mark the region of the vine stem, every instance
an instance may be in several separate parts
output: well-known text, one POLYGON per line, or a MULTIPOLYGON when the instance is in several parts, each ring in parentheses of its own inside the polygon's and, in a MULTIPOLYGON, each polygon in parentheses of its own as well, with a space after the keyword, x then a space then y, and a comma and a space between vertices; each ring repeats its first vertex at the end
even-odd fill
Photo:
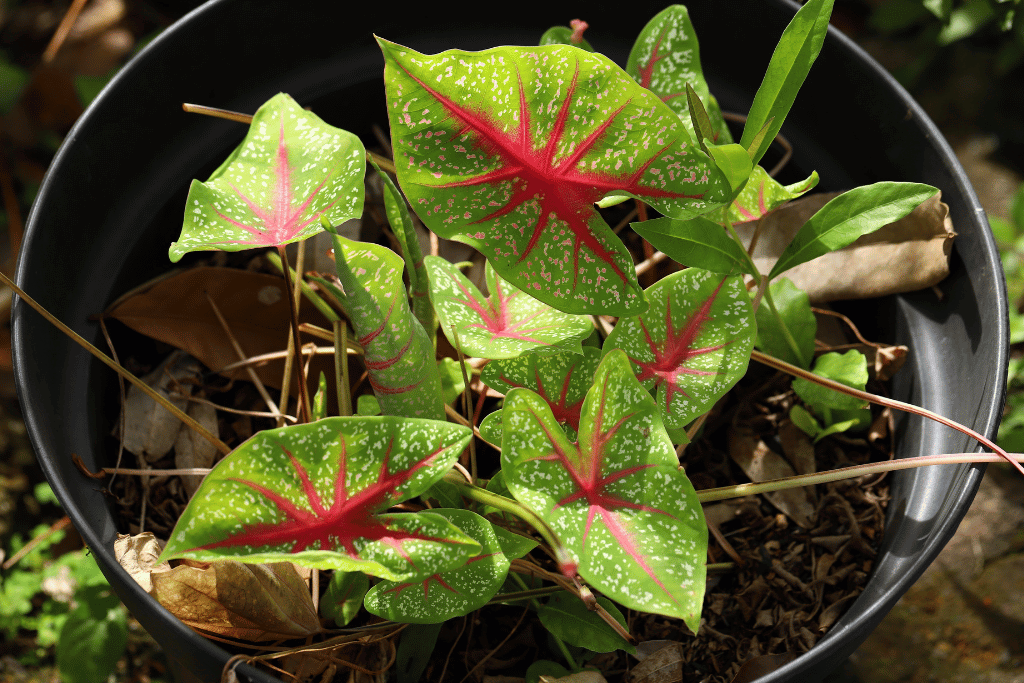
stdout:
POLYGON ((858 390, 825 378, 753 349, 751 355, 752 359, 786 373, 815 383, 834 390, 875 404, 900 410, 927 418, 954 429, 976 440, 983 446, 1014 466, 1024 476, 1024 466, 992 441, 978 432, 955 421, 921 407, 858 390))
POLYGON ((126 379, 217 448, 224 455, 231 453, 231 448, 199 423, 171 402, 169 398, 154 389, 123 367, 51 314, 40 304, 29 296, 0 270, 0 281, 11 289, 26 303, 73 341, 85 349, 92 355, 126 379))

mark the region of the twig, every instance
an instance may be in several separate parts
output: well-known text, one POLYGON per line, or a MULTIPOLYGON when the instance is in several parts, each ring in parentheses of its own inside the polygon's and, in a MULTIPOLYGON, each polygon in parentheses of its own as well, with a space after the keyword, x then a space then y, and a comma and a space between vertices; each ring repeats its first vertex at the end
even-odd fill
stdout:
MULTIPOLYGON (((201 397, 184 394, 175 393, 173 397, 182 398, 188 401, 200 403, 214 407, 218 411, 247 416, 261 418, 269 418, 274 419, 279 417, 279 415, 269 412, 246 410, 227 407, 216 403, 208 399, 201 397)), ((297 422, 297 417, 285 414, 280 416, 282 418, 293 423, 297 422)))
MULTIPOLYGON (((220 368, 217 372, 222 374, 230 372, 237 369, 261 365, 271 360, 281 359, 285 357, 286 351, 276 351, 245 358, 220 368)), ((335 346, 329 346, 320 347, 307 345, 300 351, 304 355, 333 355, 335 352, 335 346)), ((348 354, 358 354, 351 347, 353 343, 349 342, 348 354)))
MULTIPOLYGON (((299 325, 296 302, 290 294, 291 290, 291 280, 290 267, 283 267, 282 272, 285 282, 285 291, 289 294, 287 298, 290 314, 290 332, 295 350, 301 350, 302 346, 299 336, 299 325)), ((302 422, 307 423, 311 421, 311 405, 306 376, 303 366, 300 362, 297 366, 299 370, 298 375, 298 391, 297 400, 299 404, 299 415, 302 422)), ((287 258, 284 245, 278 245, 278 250, 282 263, 287 265, 287 258)), ((291 380, 289 376, 288 380, 289 384, 291 380)), ((297 278, 302 276, 296 274, 297 278)))
POLYGON ((460 683, 465 683, 465 681, 472 677, 475 672, 505 645, 508 641, 519 628, 529 611, 529 607, 523 609, 523 611, 517 622, 502 641, 486 655, 461 679, 460 683))
POLYGON ((668 255, 662 252, 654 252, 651 256, 635 266, 635 272, 638 277, 650 270, 668 258, 668 255))
POLYGON ((87 0, 74 0, 62 19, 44 52, 41 58, 42 62, 47 64, 53 61, 58 51, 65 41, 87 0))
POLYGON ((44 541, 54 534, 66 528, 70 525, 70 517, 64 516, 44 531, 36 536, 25 544, 20 550, 5 561, 1 568, 7 571, 44 541))
MULTIPOLYGON (((469 376, 466 369, 466 364, 465 357, 462 351, 456 327, 452 324, 451 328, 454 344, 457 353, 462 374, 464 381, 464 389, 461 395, 463 402, 463 409, 467 419, 472 415, 469 396, 470 386, 469 376)), ((472 475, 471 483, 476 482, 478 474, 475 444, 475 440, 470 438, 469 448, 470 471, 472 475)), ((469 427, 473 427, 472 422, 469 427)))

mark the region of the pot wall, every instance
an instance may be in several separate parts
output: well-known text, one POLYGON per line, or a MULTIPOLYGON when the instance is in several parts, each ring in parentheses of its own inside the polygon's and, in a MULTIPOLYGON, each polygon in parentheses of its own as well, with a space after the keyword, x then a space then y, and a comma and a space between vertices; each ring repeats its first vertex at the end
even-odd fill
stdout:
MULTIPOLYGON (((45 180, 27 224, 18 269, 18 284, 74 329, 102 347, 99 329, 88 319, 125 290, 169 269, 166 246, 178 236, 187 186, 193 177, 205 178, 245 133, 240 125, 181 113, 182 101, 251 112, 277 91, 287 91, 330 123, 368 136, 371 123, 385 124, 381 60, 372 33, 428 53, 450 48, 481 49, 499 44, 534 44, 546 27, 580 16, 591 24, 587 36, 594 46, 622 65, 638 31, 664 4, 640 0, 630 3, 631 15, 591 4, 558 1, 518 3, 515 18, 482 12, 478 3, 454 3, 409 14, 390 9, 374 21, 352 17, 336 1, 214 0, 186 17, 146 48, 105 90, 70 133, 45 180)), ((921 404, 993 436, 1001 413, 1007 354, 1006 297, 997 253, 979 204, 954 156, 923 112, 885 72, 843 36, 833 30, 783 130, 797 151, 786 173, 796 180, 817 169, 823 191, 882 180, 924 181, 942 189, 958 233, 951 277, 941 285, 942 301, 930 291, 874 302, 882 337, 911 345, 912 356, 894 383, 896 397, 921 404)), ((116 377, 18 301, 13 310, 13 352, 26 425, 48 479, 120 597, 173 657, 204 680, 217 680, 227 653, 179 623, 144 593, 114 561, 112 547, 117 531, 102 491, 70 465, 75 452, 93 469, 111 462, 109 401, 117 401, 116 377)), ((974 495, 984 468, 952 465, 896 474, 883 551, 865 592, 815 649, 762 681, 814 680, 844 661, 949 540, 974 495)), ((702 1, 688 3, 701 41, 702 59, 711 87, 725 109, 746 112, 778 38, 796 6, 786 0, 702 1)), ((910 417, 901 422, 900 456, 970 450, 974 444, 945 428, 910 417)), ((249 669, 254 680, 273 680, 249 669)))

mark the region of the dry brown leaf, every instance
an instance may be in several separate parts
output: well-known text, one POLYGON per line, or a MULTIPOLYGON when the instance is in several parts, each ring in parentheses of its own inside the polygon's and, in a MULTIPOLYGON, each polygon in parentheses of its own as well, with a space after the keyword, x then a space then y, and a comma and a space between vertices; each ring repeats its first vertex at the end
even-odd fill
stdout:
MULTIPOLYGON (((779 455, 770 450, 763 441, 740 429, 733 429, 729 435, 729 446, 730 456, 744 471, 753 482, 761 482, 795 475, 793 468, 779 455)), ((794 488, 764 494, 768 500, 797 524, 804 528, 811 528, 815 515, 815 508, 804 488, 794 488)))
POLYGON ((256 642, 286 638, 301 638, 320 632, 320 624, 307 587, 291 563, 253 565, 227 560, 206 564, 182 564, 168 571, 152 574, 152 588, 150 592, 163 606, 189 626, 228 637, 256 642))
MULTIPOLYGON (((166 455, 174 445, 182 425, 179 419, 139 389, 133 385, 128 388, 124 406, 124 437, 123 442, 125 449, 151 463, 166 455)), ((176 351, 168 356, 156 369, 141 379, 147 384, 168 398, 172 404, 184 411, 187 407, 187 398, 171 397, 172 393, 179 394, 188 390, 190 384, 180 384, 199 373, 199 365, 196 359, 180 351, 176 351)), ((119 424, 114 430, 115 436, 120 430, 119 424)))
POLYGON ((171 567, 168 562, 157 564, 157 560, 163 549, 164 542, 156 538, 152 532, 146 532, 133 536, 119 534, 114 544, 115 557, 119 563, 148 593, 152 591, 151 574, 170 571, 171 567))
MULTIPOLYGON (((938 195, 928 200, 903 219, 862 237, 847 247, 787 270, 784 276, 807 293, 812 303, 851 299, 871 298, 888 294, 912 291, 935 285, 947 276, 954 234, 947 206, 938 195)), ((762 272, 767 273, 806 220, 839 193, 822 193, 808 196, 792 202, 764 217, 761 236, 754 251, 754 262, 762 272)), ((753 222, 735 227, 748 246, 757 224, 753 222)))
POLYGON ((816 472, 816 460, 813 444, 807 434, 791 422, 786 421, 779 427, 779 438, 786 457, 797 473, 801 475, 812 474, 816 472))
MULTIPOLYGON (((251 356, 284 350, 287 345, 290 315, 282 277, 231 268, 198 267, 173 275, 116 304, 107 314, 138 332, 186 351, 214 371, 240 360, 208 302, 206 294, 213 298, 243 350, 251 356)), ((281 359, 257 367, 256 372, 262 382, 271 387, 280 388, 284 365, 281 359)), ((320 370, 333 377, 333 360, 319 355, 314 361, 309 375, 311 388, 315 391, 320 370)), ((320 313, 305 301, 300 307, 299 320, 323 327, 331 327, 320 313)), ((234 379, 248 380, 248 376, 243 368, 228 375, 234 379)), ((297 385, 293 380, 293 397, 297 385)))
POLYGON ((649 641, 638 645, 637 657, 641 661, 631 670, 631 682, 636 683, 677 683, 683 680, 683 671, 682 646, 679 642, 667 641, 649 641), (640 646, 649 645, 661 645, 655 649, 647 648, 648 652, 641 658, 640 646))
MULTIPOLYGON (((181 425, 174 445, 175 453, 175 468, 208 468, 213 466, 217 453, 217 448, 205 438, 186 425, 181 425)), ((188 407, 187 414, 198 422, 211 433, 217 434, 218 424, 216 409, 208 403, 191 402, 188 407)), ((203 476, 181 476, 182 484, 190 499, 202 481, 203 476)))

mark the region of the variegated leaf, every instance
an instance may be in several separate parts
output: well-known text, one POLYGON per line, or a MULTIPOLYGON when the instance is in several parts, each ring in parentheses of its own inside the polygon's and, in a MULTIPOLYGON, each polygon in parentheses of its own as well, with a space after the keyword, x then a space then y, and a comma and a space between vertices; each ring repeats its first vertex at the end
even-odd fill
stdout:
POLYGON ((760 166, 755 166, 746 185, 729 207, 728 219, 734 224, 758 220, 768 213, 814 188, 819 180, 817 173, 813 172, 806 180, 786 186, 779 184, 760 166))
POLYGON ((639 316, 621 319, 606 340, 603 350, 623 349, 632 361, 640 383, 649 388, 657 387, 657 400, 668 428, 680 429, 693 419, 711 408, 745 373, 756 334, 756 325, 751 304, 742 280, 739 276, 724 276, 693 268, 669 275, 645 291, 652 305, 649 311, 639 316))
POLYGON ((422 326, 411 311, 402 278, 403 260, 389 249, 378 245, 354 241, 332 234, 335 246, 336 269, 344 290, 321 278, 313 278, 322 286, 330 290, 345 308, 358 340, 365 353, 364 359, 370 384, 384 414, 445 420, 440 375, 435 359, 434 348, 422 326))
POLYGON ((385 77, 393 144, 399 180, 417 215, 440 236, 465 242, 484 253, 501 276, 551 306, 572 313, 630 314, 646 309, 629 253, 592 205, 609 194, 639 197, 662 213, 680 218, 705 213, 728 202, 730 187, 712 161, 691 140, 676 113, 605 57, 565 45, 497 48, 477 53, 452 51, 430 56, 378 39, 386 60, 385 77))
POLYGON ((311 423, 261 431, 229 454, 208 474, 176 524, 160 560, 183 558, 205 561, 229 558, 249 563, 288 561, 313 568, 363 572, 393 580, 406 580, 459 566, 479 552, 480 546, 444 519, 431 513, 385 513, 391 506, 421 494, 449 470, 470 439, 471 431, 459 425, 424 419, 385 417, 332 417, 311 423))
POLYGON ((496 275, 489 261, 485 270, 485 276, 490 295, 487 299, 454 265, 439 257, 427 256, 425 260, 430 282, 430 296, 443 331, 454 346, 461 349, 466 355, 491 359, 510 358, 533 349, 554 347, 579 351, 582 339, 591 333, 594 324, 587 317, 564 313, 537 300, 496 275), (452 331, 453 325, 458 336, 455 340, 452 331))
POLYGON ((677 114, 691 136, 697 138, 690 116, 686 93, 686 84, 692 86, 705 106, 714 132, 714 142, 722 144, 734 142, 717 101, 710 92, 701 67, 698 39, 686 7, 673 4, 659 13, 644 27, 631 50, 626 67, 626 72, 643 87, 649 89, 670 107, 677 114))
POLYGON ((503 552, 495 528, 486 519, 468 510, 440 509, 433 514, 442 516, 482 546, 481 552, 461 567, 432 575, 420 581, 408 582, 381 581, 370 589, 364 601, 367 610, 381 617, 405 623, 437 623, 467 614, 483 606, 500 588, 508 573, 509 559, 503 552))
POLYGON ((577 564, 578 573, 595 588, 626 607, 684 619, 692 631, 697 629, 705 587, 707 528, 696 493, 679 465, 656 404, 637 380, 623 351, 613 351, 603 359, 584 404, 578 444, 566 439, 544 399, 527 389, 514 389, 507 395, 503 411, 502 469, 506 483, 516 499, 530 507, 550 526, 577 564))
POLYGON ((214 249, 230 251, 281 245, 307 238, 323 230, 319 219, 324 218, 336 225, 362 214, 364 194, 365 150, 358 137, 346 131, 329 126, 315 115, 302 109, 289 95, 280 93, 264 104, 255 114, 246 138, 206 182, 193 181, 187 199, 181 236, 169 248, 170 261, 176 262, 187 252, 214 249))

